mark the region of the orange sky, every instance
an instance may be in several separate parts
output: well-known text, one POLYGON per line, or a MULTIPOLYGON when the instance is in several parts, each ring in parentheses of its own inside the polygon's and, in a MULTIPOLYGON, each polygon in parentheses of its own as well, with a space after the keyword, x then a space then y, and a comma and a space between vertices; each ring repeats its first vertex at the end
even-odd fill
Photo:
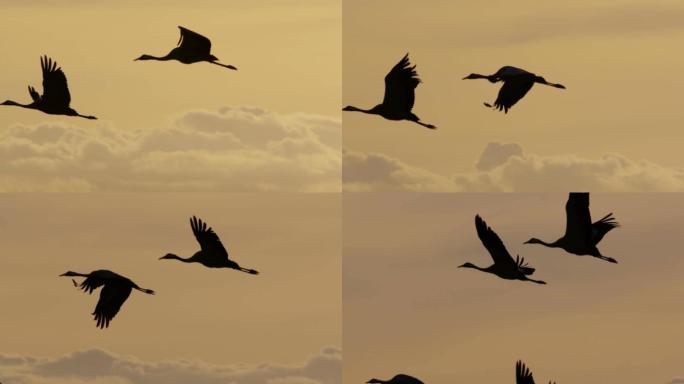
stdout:
POLYGON ((344 200, 343 329, 345 384, 361 383, 373 377, 386 379, 401 372, 414 375, 427 383, 513 383, 515 360, 522 359, 532 367, 537 382, 580 383, 666 383, 682 375, 681 345, 684 340, 682 304, 684 263, 676 245, 682 236, 683 195, 591 194, 591 209, 594 220, 612 211, 622 226, 608 233, 599 246, 603 254, 616 258, 619 264, 565 254, 560 250, 522 244, 532 236, 553 242, 564 233, 566 194, 414 194, 380 193, 376 194, 345 194, 344 200), (479 213, 504 241, 510 253, 522 255, 536 270, 534 277, 549 282, 545 285, 505 280, 477 271, 456 268, 467 261, 486 267, 492 261, 475 233, 474 216, 479 213))

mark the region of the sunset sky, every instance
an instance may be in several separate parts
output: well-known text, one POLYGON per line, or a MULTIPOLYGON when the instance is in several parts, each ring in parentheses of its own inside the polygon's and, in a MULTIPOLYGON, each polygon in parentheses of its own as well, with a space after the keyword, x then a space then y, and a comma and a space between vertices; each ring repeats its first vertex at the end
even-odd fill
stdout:
POLYGON ((99 383, 215 383, 233 379, 248 383, 264 383, 276 379, 297 384, 339 384, 341 359, 340 198, 332 194, 62 194, 20 195, 0 195, 0 231, 2 235, 0 275, 0 341, 0 380, 5 384, 78 382, 99 383), (107 329, 97 329, 91 315, 100 293, 88 295, 74 288, 69 278, 57 276, 69 270, 85 273, 98 269, 109 269, 129 277, 139 285, 157 291, 153 297, 134 291, 107 329), (257 277, 227 269, 213 269, 158 258, 170 252, 187 258, 199 249, 187 219, 194 214, 203 219, 217 232, 231 256, 243 266, 261 271, 257 277), (78 368, 78 364, 94 360, 90 369, 78 368), (135 373, 145 372, 144 380, 135 380, 135 373), (99 381, 94 375, 113 376, 99 381), (101 362, 119 359, 119 365, 101 362), (69 371, 69 362, 77 365, 69 371))
POLYGON ((583 189, 615 191, 684 190, 684 163, 680 153, 682 110, 678 105, 684 80, 680 74, 684 56, 677 54, 684 43, 684 4, 675 0, 653 2, 641 0, 598 1, 474 1, 345 0, 343 4, 343 104, 369 108, 382 101, 385 75, 407 51, 423 82, 417 87, 414 111, 422 120, 439 126, 435 132, 409 122, 394 122, 362 113, 344 112, 345 180, 350 190, 492 190, 525 191, 583 189), (538 85, 506 114, 486 109, 481 103, 494 101, 500 87, 485 80, 460 80, 472 72, 492 74, 505 65, 518 66, 567 86, 566 91, 538 85), (476 166, 489 143, 516 144, 516 151, 500 152, 491 167, 476 166), (372 173, 374 182, 363 179, 372 173), (659 178, 648 176, 658 172, 659 178), (379 155, 386 157, 358 158, 379 155))
POLYGON ((363 383, 372 377, 388 379, 398 372, 414 375, 427 383, 513 383, 515 360, 522 359, 532 368, 537 383, 619 383, 623 384, 670 383, 684 375, 681 345, 684 340, 682 304, 684 260, 678 250, 683 227, 684 195, 591 194, 591 213, 595 220, 612 211, 622 226, 608 233, 599 245, 603 254, 618 259, 618 265, 587 257, 580 257, 523 242, 534 236, 551 242, 564 234, 566 194, 412 194, 382 193, 344 195, 343 331, 345 384, 363 383), (497 232, 513 255, 520 254, 537 270, 532 277, 547 281, 547 285, 505 280, 474 270, 456 268, 467 261, 486 267, 493 262, 477 236, 473 223, 477 213, 497 232))
POLYGON ((41 0, 19 1, 2 1, 3 22, 0 31, 0 47, 11 47, 11 55, 3 55, 0 99, 29 103, 28 84, 43 92, 39 57, 45 53, 58 62, 68 79, 74 109, 99 117, 97 121, 50 115, 14 107, 0 107, 0 160, 0 190, 103 191, 155 190, 232 191, 278 190, 328 192, 339 190, 340 167, 341 17, 339 0, 197 1, 132 1, 64 2, 41 0), (165 56, 179 41, 179 24, 211 38, 213 54, 225 63, 237 66, 237 72, 206 63, 187 65, 176 62, 133 61, 143 53, 165 56), (106 181, 98 174, 92 174, 93 152, 100 154, 98 166, 112 175, 106 181), (52 133, 35 135, 36 129, 52 133), (238 174, 249 170, 249 178, 238 174), (200 180, 188 180, 193 173, 200 180), (144 174, 145 183, 136 179, 144 174))

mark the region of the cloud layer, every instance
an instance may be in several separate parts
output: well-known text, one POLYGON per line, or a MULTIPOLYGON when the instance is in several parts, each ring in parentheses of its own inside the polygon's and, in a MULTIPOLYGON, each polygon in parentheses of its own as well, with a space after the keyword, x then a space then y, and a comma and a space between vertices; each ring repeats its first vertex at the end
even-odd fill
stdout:
POLYGON ((382 154, 366 154, 344 150, 344 162, 343 181, 345 191, 386 191, 399 190, 433 192, 512 192, 586 190, 597 192, 609 192, 684 191, 684 170, 665 167, 645 160, 637 161, 618 154, 607 154, 595 160, 572 155, 558 156, 543 156, 525 153, 520 145, 515 143, 489 143, 477 161, 473 172, 446 177, 407 164, 382 154))
POLYGON ((0 192, 19 191, 223 191, 240 192, 263 191, 334 192, 340 191, 341 159, 341 135, 339 119, 305 114, 283 115, 259 108, 245 107, 230 107, 214 111, 195 111, 184 114, 167 127, 128 132, 100 123, 88 128, 58 123, 44 123, 36 126, 16 125, 0 129, 0 192))
POLYGON ((258 384, 341 384, 342 366, 341 349, 334 347, 327 347, 300 365, 291 366, 270 364, 263 364, 256 366, 223 366, 194 361, 184 361, 146 362, 130 356, 122 356, 98 349, 74 352, 68 355, 51 359, 17 356, 0 356, 0 380, 4 383, 11 384, 15 383, 24 384, 44 383, 49 384, 71 383, 162 384, 212 384, 223 383, 258 384))

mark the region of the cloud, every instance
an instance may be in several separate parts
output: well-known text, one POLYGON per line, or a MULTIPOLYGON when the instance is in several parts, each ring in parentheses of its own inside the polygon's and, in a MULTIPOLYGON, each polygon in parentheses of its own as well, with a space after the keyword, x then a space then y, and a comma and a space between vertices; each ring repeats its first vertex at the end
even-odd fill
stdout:
POLYGON ((638 192, 657 191, 661 192, 684 191, 684 169, 669 168, 644 160, 637 161, 618 154, 606 154, 597 159, 589 159, 572 155, 544 156, 524 153, 520 145, 513 143, 489 143, 476 162, 473 172, 455 175, 451 178, 409 165, 382 154, 361 154, 356 152, 344 151, 344 189, 348 191, 367 191, 398 190, 436 192, 510 192, 588 190, 599 192, 638 192))
POLYGON ((234 366, 215 365, 199 361, 188 361, 184 360, 157 362, 148 362, 129 356, 122 356, 98 349, 74 352, 68 355, 50 359, 44 358, 9 356, 0 356, 0 361, 4 361, 1 380, 5 383, 18 383, 25 384, 40 383, 53 384, 70 383, 111 384, 115 383, 138 384, 185 384, 189 383, 200 384, 236 383, 245 384, 341 384, 342 360, 341 350, 336 347, 327 347, 300 365, 291 365, 263 364, 255 366, 238 365, 234 366))
POLYGON ((88 128, 59 123, 45 123, 33 126, 19 124, 0 129, 0 192, 31 191, 221 191, 240 192, 263 191, 334 192, 340 191, 341 161, 341 134, 339 118, 302 114, 284 115, 254 107, 228 107, 215 111, 194 111, 185 113, 167 127, 128 132, 122 131, 102 122, 88 128))

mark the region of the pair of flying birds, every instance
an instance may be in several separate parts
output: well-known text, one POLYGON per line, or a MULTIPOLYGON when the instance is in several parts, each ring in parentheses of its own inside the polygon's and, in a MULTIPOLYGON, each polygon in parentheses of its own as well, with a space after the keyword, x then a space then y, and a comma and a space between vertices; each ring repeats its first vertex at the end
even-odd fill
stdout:
MULTIPOLYGON (((570 253, 580 256, 587 255, 613 263, 618 263, 615 259, 602 255, 596 246, 608 232, 619 225, 610 213, 592 224, 589 207, 589 193, 570 193, 566 206, 566 228, 564 236, 551 243, 545 242, 536 238, 531 238, 525 244, 541 244, 547 247, 560 248, 570 253)), ((470 268, 493 274, 504 279, 529 281, 540 284, 547 284, 543 281, 528 278, 536 271, 519 256, 514 259, 507 250, 503 242, 496 233, 478 214, 475 219, 476 230, 479 238, 492 257, 494 264, 485 268, 467 262, 459 267, 470 268)))
MULTIPOLYGON (((41 95, 30 85, 29 92, 33 102, 27 104, 23 104, 8 100, 0 104, 38 110, 48 114, 74 116, 90 119, 96 119, 96 116, 82 115, 70 107, 71 98, 65 74, 55 61, 45 55, 41 60, 41 64, 43 80, 43 94, 41 95)), ((185 64, 190 64, 204 61, 230 69, 237 70, 235 66, 218 63, 218 58, 211 54, 211 43, 208 38, 179 25, 181 35, 177 47, 171 50, 166 56, 158 57, 145 54, 134 60, 157 60, 161 61, 176 60, 185 64)))
MULTIPOLYGON (((344 107, 342 111, 353 111, 379 115, 389 120, 409 120, 429 129, 436 129, 436 126, 422 122, 419 117, 412 112, 415 99, 415 89, 421 81, 418 76, 414 65, 410 64, 407 53, 391 70, 385 77, 385 91, 382 103, 370 109, 364 109, 349 105, 344 107)), ((473 73, 462 79, 486 79, 493 83, 504 81, 494 105, 484 102, 485 106, 501 110, 507 113, 509 109, 525 96, 535 83, 538 83, 562 89, 566 87, 560 84, 547 82, 544 78, 522 69, 510 66, 504 66, 495 73, 490 75, 484 75, 473 73)))
MULTIPOLYGON (((99 287, 103 287, 100 292, 99 300, 93 313, 97 326, 101 328, 108 327, 110 322, 115 316, 129 296, 133 289, 149 294, 155 294, 153 290, 142 288, 128 278, 108 270, 97 270, 86 274, 70 271, 59 276, 80 277, 86 277, 80 285, 81 289, 90 294, 99 287)), ((173 259, 188 263, 199 263, 210 268, 228 268, 255 275, 260 273, 253 269, 243 268, 236 262, 230 259, 227 251, 213 229, 200 219, 193 216, 190 220, 192 231, 201 248, 202 249, 189 258, 183 258, 171 253, 167 254, 159 259, 173 259)), ((72 280, 77 287, 77 282, 72 280)))

